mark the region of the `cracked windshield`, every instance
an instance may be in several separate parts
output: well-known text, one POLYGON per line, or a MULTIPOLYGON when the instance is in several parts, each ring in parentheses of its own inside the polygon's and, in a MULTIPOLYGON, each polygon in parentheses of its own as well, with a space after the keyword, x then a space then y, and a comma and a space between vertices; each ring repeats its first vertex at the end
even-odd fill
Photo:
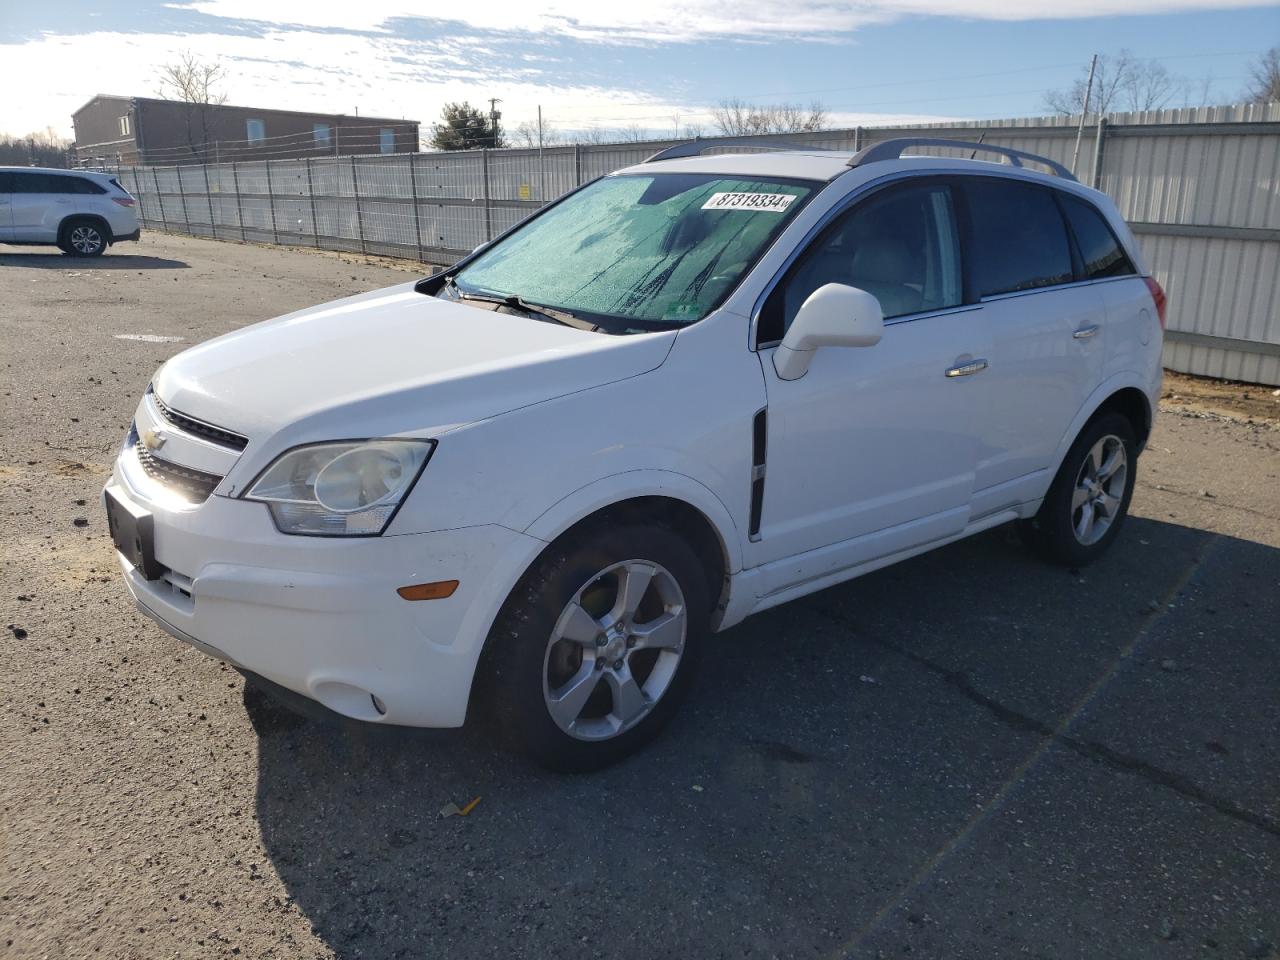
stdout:
POLYGON ((808 182, 737 178, 703 173, 608 177, 584 188, 475 260, 455 277, 458 290, 464 295, 517 296, 529 304, 558 308, 588 319, 610 333, 640 332, 686 325, 698 321, 719 304, 816 188, 808 182))

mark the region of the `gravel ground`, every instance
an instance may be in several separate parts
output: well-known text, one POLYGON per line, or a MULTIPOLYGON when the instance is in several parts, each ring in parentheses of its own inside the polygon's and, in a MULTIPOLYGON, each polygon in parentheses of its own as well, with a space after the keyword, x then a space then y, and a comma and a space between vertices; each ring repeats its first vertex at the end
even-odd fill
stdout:
POLYGON ((638 758, 592 777, 552 777, 460 733, 356 729, 303 720, 277 706, 230 670, 173 641, 130 609, 96 498, 140 392, 159 362, 191 342, 294 308, 403 280, 407 273, 350 258, 150 234, 90 264, 33 251, 0 254, 0 341, 3 345, 0 591, 4 680, 0 693, 0 954, 6 957, 469 957, 515 955, 638 957, 1276 957, 1280 927, 1280 425, 1167 409, 1143 458, 1131 522, 1107 559, 1085 571, 1056 570, 1033 561, 1004 528, 763 614, 716 638, 698 688, 665 737, 638 758), (479 798, 470 816, 441 819, 440 808, 479 798), (120 335, 184 338, 177 342, 119 339, 120 335))

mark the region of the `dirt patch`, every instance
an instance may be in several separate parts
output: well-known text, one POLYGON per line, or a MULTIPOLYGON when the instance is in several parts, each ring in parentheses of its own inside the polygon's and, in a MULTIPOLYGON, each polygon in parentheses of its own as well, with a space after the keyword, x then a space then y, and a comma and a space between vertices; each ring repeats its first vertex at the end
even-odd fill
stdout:
POLYGON ((1262 420, 1280 423, 1280 389, 1260 385, 1193 376, 1165 370, 1161 404, 1172 408, 1197 412, 1209 412, 1244 420, 1262 420))

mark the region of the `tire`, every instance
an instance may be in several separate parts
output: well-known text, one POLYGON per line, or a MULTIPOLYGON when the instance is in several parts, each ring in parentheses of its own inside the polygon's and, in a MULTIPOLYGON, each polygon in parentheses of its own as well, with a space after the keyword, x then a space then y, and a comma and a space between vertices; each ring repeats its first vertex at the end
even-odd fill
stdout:
POLYGON ((1075 567, 1084 566, 1100 558, 1113 543, 1127 515, 1136 476, 1137 445, 1133 426, 1127 418, 1117 413, 1106 413, 1089 422, 1069 450, 1035 518, 1019 522, 1019 531, 1025 541, 1048 561, 1075 567))
POLYGON ((694 550, 674 531, 659 523, 624 522, 591 525, 554 543, 538 559, 510 594, 489 636, 481 666, 479 705, 501 739, 547 768, 559 772, 585 772, 607 766, 637 751, 657 734, 676 711, 696 671, 696 657, 711 614, 707 575, 694 550))
POLYGON ((91 218, 79 218, 69 219, 61 229, 58 246, 66 255, 78 257, 99 257, 106 249, 109 244, 108 231, 100 222, 91 218))

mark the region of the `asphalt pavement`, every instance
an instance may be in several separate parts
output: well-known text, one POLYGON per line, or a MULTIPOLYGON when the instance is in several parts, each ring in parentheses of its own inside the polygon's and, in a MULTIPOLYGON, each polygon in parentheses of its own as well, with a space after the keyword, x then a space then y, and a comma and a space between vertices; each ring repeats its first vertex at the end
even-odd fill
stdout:
POLYGON ((592 957, 1263 958, 1280 956, 1280 422, 1164 410, 1140 466, 1132 516, 1111 554, 1083 571, 1043 566, 1002 528, 765 613, 707 641, 710 656, 685 708, 658 742, 633 760, 592 776, 550 776, 464 732, 376 730, 304 720, 135 614, 124 592, 97 497, 140 394, 163 359, 205 338, 303 306, 408 279, 414 274, 349 257, 148 234, 91 262, 30 249, 0 248, 0 477, 3 682, 0 686, 0 949, 2 957, 592 957), (468 816, 440 817, 440 809, 478 799, 468 816))

